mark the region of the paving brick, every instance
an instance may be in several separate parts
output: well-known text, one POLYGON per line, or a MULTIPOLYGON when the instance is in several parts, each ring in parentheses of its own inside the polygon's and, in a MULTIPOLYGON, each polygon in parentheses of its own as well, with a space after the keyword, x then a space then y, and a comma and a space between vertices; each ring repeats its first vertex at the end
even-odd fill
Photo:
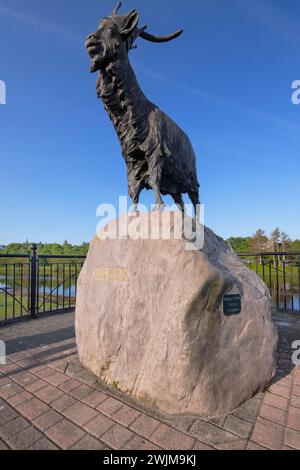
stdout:
POLYGON ((24 387, 28 392, 33 393, 34 393, 39 390, 46 387, 48 384, 48 383, 41 379, 37 379, 36 381, 28 384, 25 384, 24 387))
POLYGON ((238 436, 247 438, 250 434, 252 429, 252 423, 250 423, 235 416, 229 415, 231 416, 228 416, 224 424, 224 429, 238 435, 238 436))
POLYGON ((132 439, 125 444, 122 450, 160 450, 160 447, 157 446, 151 442, 139 436, 135 435, 134 435, 132 439))
POLYGON ((191 433, 198 437, 200 441, 206 444, 213 445, 223 444, 235 441, 237 440, 237 436, 230 432, 213 425, 213 424, 199 420, 198 420, 191 426, 191 433))
POLYGON ((263 402, 266 404, 271 405, 283 410, 287 410, 289 405, 288 399, 284 397, 281 397, 277 395, 270 393, 266 393, 263 402))
POLYGON ((281 446, 283 442, 284 431, 284 427, 259 417, 256 422, 253 433, 251 437, 251 440, 269 449, 274 450, 280 450, 281 446))
POLYGON ((71 449, 72 450, 102 450, 106 448, 106 447, 103 443, 91 436, 87 435, 86 436, 74 445, 71 449))
POLYGON ((63 383, 69 381, 69 377, 66 375, 62 373, 57 371, 52 371, 54 372, 50 375, 45 377, 45 380, 51 384, 52 385, 57 387, 63 383))
POLYGON ((20 366, 28 370, 29 369, 33 369, 40 366, 40 363, 32 358, 31 357, 27 357, 27 358, 16 361, 18 364, 20 366))
POLYGON ((0 378, 0 388, 1 388, 6 385, 12 383, 12 380, 8 377, 4 375, 1 375, 0 378))
POLYGON ((19 393, 8 398, 5 400, 13 407, 15 407, 33 398, 33 396, 29 393, 26 391, 22 391, 24 392, 19 393))
POLYGON ((30 426, 30 423, 21 417, 17 417, 17 418, 11 421, 0 427, 0 437, 5 441, 6 441, 12 436, 22 431, 30 426))
POLYGON ((2 402, 1 404, 0 402, 0 425, 6 424, 8 422, 18 417, 18 413, 16 413, 16 411, 8 405, 6 403, 2 402))
POLYGON ((130 429, 131 429, 143 437, 148 438, 149 438, 158 427, 160 425, 160 421, 149 416, 142 414, 131 426, 130 424, 130 429))
POLYGON ((196 440, 195 439, 172 428, 164 424, 160 424, 160 425, 154 432, 151 437, 151 439, 154 443, 163 448, 169 450, 187 450, 192 449, 195 444, 196 440))
POLYGON ((247 446, 247 450, 255 450, 259 451, 264 450, 268 450, 268 449, 262 446, 258 445, 258 444, 251 441, 250 441, 247 446))
POLYGON ((97 408, 99 410, 104 414, 111 417, 112 416, 123 406, 123 403, 120 401, 112 397, 108 397, 105 401, 100 404, 97 408))
POLYGON ((114 426, 112 427, 101 436, 101 441, 102 441, 110 447, 116 450, 118 450, 122 449, 125 445, 134 435, 130 430, 118 424, 114 424, 114 426))
MULTIPOLYGON (((227 415, 223 415, 221 416, 213 417, 209 419, 209 422, 218 426, 221 427, 223 426, 227 417, 227 415)), ((195 419, 194 420, 195 422, 195 419)))
POLYGON ((35 442, 28 450, 59 450, 59 447, 58 447, 48 439, 44 437, 43 438, 35 442))
POLYGON ((290 400, 290 404, 293 406, 300 408, 300 397, 299 397, 292 395, 290 400))
POLYGON ((25 372, 25 370, 17 365, 12 363, 8 363, 5 365, 1 365, 1 372, 6 375, 13 376, 16 374, 20 373, 25 372))
POLYGON ((63 419, 63 416, 51 409, 50 410, 43 414, 33 420, 33 424, 39 429, 43 431, 47 429, 56 424, 63 419))
POLYGON ((276 381, 277 384, 286 388, 291 389, 293 384, 293 380, 291 378, 285 377, 284 378, 280 378, 280 379, 276 381))
POLYGON ((20 450, 27 449, 32 446, 35 442, 42 438, 43 436, 39 431, 32 426, 29 427, 19 433, 9 438, 7 442, 10 447, 16 450, 20 450))
POLYGON ((34 373, 39 377, 42 379, 45 379, 53 374, 53 369, 52 369, 49 367, 46 366, 41 369, 37 370, 36 369, 34 373))
POLYGON ((59 360, 51 361, 50 362, 50 367, 60 372, 65 373, 66 369, 68 365, 68 362, 62 359, 59 360))
MULTIPOLYGON (((15 352, 11 354, 9 354, 9 356, 10 360, 15 361, 19 361, 27 358, 28 356, 23 352, 21 352, 17 351, 19 352, 15 352)), ((16 349, 20 349, 20 347, 16 345, 15 346, 16 349)), ((23 344, 22 340, 19 344, 23 344)))
POLYGON ((284 443, 281 448, 281 450, 294 451, 296 450, 292 448, 291 447, 287 446, 286 446, 284 443))
POLYGON ((37 390, 34 394, 40 399, 44 402, 48 404, 56 400, 64 395, 64 392, 61 391, 51 385, 49 385, 44 388, 37 390))
POLYGON ((295 385, 300 385, 300 376, 298 377, 297 375, 294 379, 294 381, 293 381, 295 385))
POLYGON ((291 406, 289 407, 288 416, 287 425, 299 431, 300 431, 300 408, 296 408, 296 407, 291 406))
POLYGON ((216 450, 213 447, 203 443, 200 441, 196 441, 196 443, 194 447, 193 446, 193 450, 216 450))
POLYGON ((93 391, 94 389, 88 385, 84 384, 81 385, 70 392, 70 393, 73 397, 81 400, 82 399, 87 395, 93 391))
POLYGON ((66 417, 79 426, 83 426, 96 417, 99 413, 94 409, 78 401, 70 407, 63 411, 63 413, 66 417))
POLYGON ((23 403, 22 403, 16 407, 19 413, 20 413, 27 418, 27 419, 32 420, 37 417, 49 410, 49 407, 37 398, 32 398, 32 399, 23 403))
POLYGON ((248 442, 246 439, 243 439, 239 440, 224 444, 220 444, 215 447, 219 450, 245 450, 248 442))
POLYGON ((292 390, 293 395, 298 396, 296 397, 300 397, 300 385, 294 385, 293 388, 293 392, 292 390))
POLYGON ((290 395, 290 390, 280 385, 276 384, 274 385, 272 385, 269 390, 270 390, 270 392, 282 397, 289 399, 290 395))
POLYGON ((18 384, 24 387, 24 386, 32 383, 38 380, 38 378, 33 374, 29 372, 23 372, 25 373, 15 375, 13 378, 14 381, 18 384))
POLYGON ((80 382, 77 381, 73 379, 69 379, 68 381, 62 383, 59 387, 59 389, 63 390, 64 392, 68 393, 77 388, 80 386, 80 382))
POLYGON ((127 405, 123 405, 114 415, 113 413, 113 419, 117 421, 121 424, 125 426, 129 426, 139 417, 141 413, 137 410, 127 405))
POLYGON ((49 438, 53 442, 63 449, 68 449, 75 445, 77 442, 85 436, 85 432, 75 425, 69 421, 65 419, 46 430, 45 433, 49 438))
POLYGON ((51 407, 55 409, 56 411, 63 412, 63 411, 71 406, 76 403, 76 400, 72 397, 66 394, 64 395, 58 399, 52 402, 51 403, 51 407))
POLYGON ((287 428, 285 430, 285 436, 284 440, 285 444, 295 449, 300 450, 300 432, 293 429, 287 428))
POLYGON ((107 395, 102 392, 97 390, 93 390, 92 392, 82 398, 82 401, 90 406, 95 407, 95 408, 105 401, 108 397, 108 395, 107 395))
POLYGON ((285 411, 275 407, 267 404, 263 404, 260 410, 260 417, 264 418, 276 423, 283 425, 285 425, 287 413, 285 411))
MULTIPOLYGON (((256 419, 260 405, 261 405, 261 401, 255 398, 252 399, 248 401, 233 412, 233 415, 239 418, 249 422, 254 423, 256 419)), ((224 417, 224 422, 226 418, 227 417, 224 417)))
POLYGON ((104 416, 100 413, 98 416, 86 424, 84 427, 87 431, 97 438, 99 438, 109 429, 115 424, 113 420, 104 416))
POLYGON ((16 384, 12 382, 11 382, 4 385, 0 388, 0 397, 6 399, 15 395, 23 392, 23 388, 16 384))
POLYGON ((0 438, 0 451, 4 450, 8 450, 9 448, 0 438))

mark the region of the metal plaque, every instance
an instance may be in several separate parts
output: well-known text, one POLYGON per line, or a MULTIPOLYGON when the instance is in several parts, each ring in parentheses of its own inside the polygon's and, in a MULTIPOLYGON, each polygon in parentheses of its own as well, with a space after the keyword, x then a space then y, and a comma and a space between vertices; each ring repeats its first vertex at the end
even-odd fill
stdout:
POLYGON ((223 298, 223 312, 225 316, 237 315, 241 313, 241 298, 240 294, 225 294, 223 298))

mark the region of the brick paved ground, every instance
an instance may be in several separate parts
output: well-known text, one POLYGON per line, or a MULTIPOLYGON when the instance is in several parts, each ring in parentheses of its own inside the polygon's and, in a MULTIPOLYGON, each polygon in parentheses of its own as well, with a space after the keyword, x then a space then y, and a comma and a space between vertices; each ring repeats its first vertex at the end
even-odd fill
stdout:
POLYGON ((294 367, 291 362, 291 342, 300 338, 300 317, 284 314, 276 314, 275 318, 280 334, 277 375, 267 392, 259 394, 231 414, 207 421, 196 418, 174 418, 154 413, 123 397, 117 391, 110 392, 95 381, 94 377, 83 370, 78 363, 74 335, 74 314, 67 313, 42 317, 37 320, 15 323, 0 329, 0 339, 6 341, 8 356, 7 365, 0 367, 0 449, 169 449, 300 449, 300 367, 294 367))

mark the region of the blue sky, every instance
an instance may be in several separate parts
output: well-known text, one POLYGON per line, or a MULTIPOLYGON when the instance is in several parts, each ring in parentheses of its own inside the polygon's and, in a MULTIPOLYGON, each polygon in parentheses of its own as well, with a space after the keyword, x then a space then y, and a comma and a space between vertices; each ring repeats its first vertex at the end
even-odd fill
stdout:
MULTIPOLYGON (((135 8, 140 12, 140 24, 148 23, 148 31, 164 35, 182 26, 184 34, 177 40, 167 44, 151 44, 140 39, 136 50, 131 51, 131 61, 141 86, 147 96, 175 120, 188 134, 196 151, 202 201, 205 205, 205 223, 221 236, 247 236, 261 226, 268 232, 278 225, 294 238, 300 237, 299 207, 300 149, 300 107, 291 103, 291 83, 300 78, 299 56, 300 36, 300 3, 296 0, 174 0, 128 0, 123 2, 123 11, 135 8)), ((89 59, 84 48, 85 36, 96 28, 100 18, 111 13, 117 1, 103 0, 0 0, 0 79, 7 83, 7 105, 0 105, 1 213, 0 244, 25 240, 80 243, 93 237, 97 225, 96 208, 101 202, 117 204, 118 196, 127 193, 126 173, 118 141, 110 122, 95 94, 96 74, 89 74, 89 59)), ((144 191, 140 201, 148 205, 154 200, 151 192, 144 191)))

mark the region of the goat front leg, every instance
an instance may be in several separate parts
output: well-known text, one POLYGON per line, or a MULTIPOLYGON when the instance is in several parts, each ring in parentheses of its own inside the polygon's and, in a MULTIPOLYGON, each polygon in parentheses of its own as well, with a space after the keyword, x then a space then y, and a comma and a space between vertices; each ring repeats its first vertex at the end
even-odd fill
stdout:
POLYGON ((166 205, 164 203, 161 196, 160 189, 161 174, 162 172, 159 164, 158 161, 152 171, 151 178, 151 183, 150 185, 155 195, 155 205, 153 209, 155 211, 159 210, 163 211, 166 205))
POLYGON ((163 211, 166 205, 165 204, 162 199, 160 192, 159 186, 157 185, 153 185, 152 188, 156 198, 155 205, 153 209, 155 211, 163 211))
POLYGON ((131 208, 131 212, 134 213, 138 212, 138 207, 140 194, 142 189, 140 184, 137 184, 135 175, 132 171, 131 173, 128 173, 128 193, 131 199, 132 203, 131 208))
POLYGON ((138 194, 132 197, 132 213, 136 213, 140 211, 138 210, 139 198, 139 194, 138 194))

